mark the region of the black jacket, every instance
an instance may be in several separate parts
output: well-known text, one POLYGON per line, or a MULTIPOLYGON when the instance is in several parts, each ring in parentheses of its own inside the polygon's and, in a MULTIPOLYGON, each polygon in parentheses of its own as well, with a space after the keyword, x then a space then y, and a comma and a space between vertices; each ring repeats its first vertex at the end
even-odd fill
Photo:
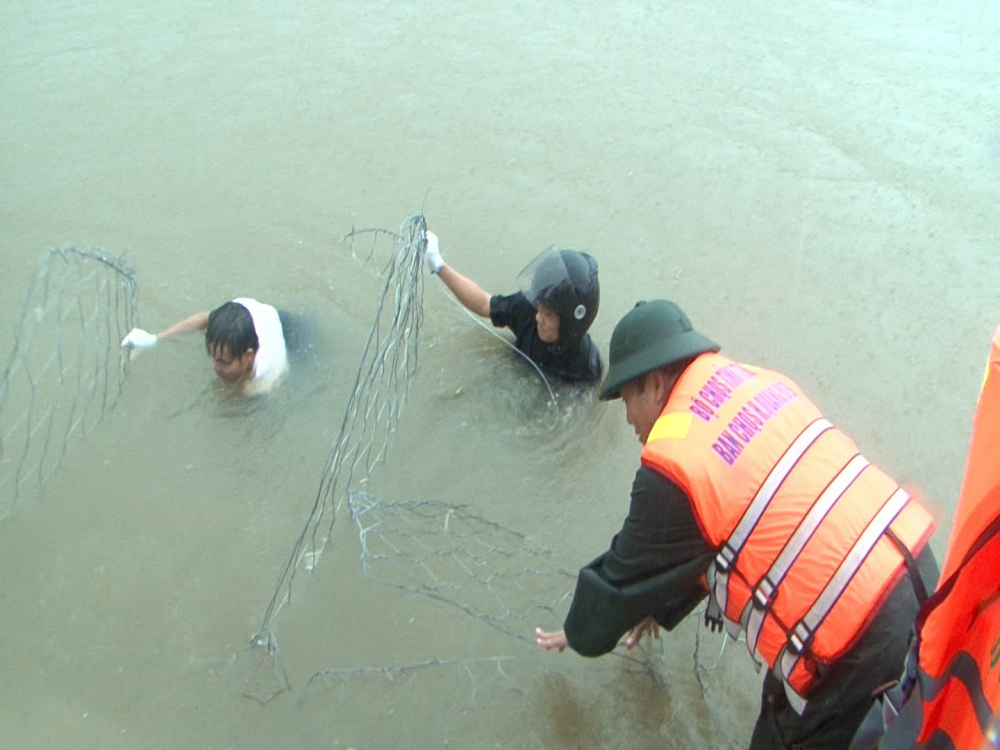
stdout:
POLYGON ((590 385, 600 380, 603 367, 599 351, 589 334, 585 334, 578 346, 564 349, 544 342, 539 338, 535 318, 536 310, 520 292, 509 296, 495 295, 490 298, 490 317, 494 326, 510 328, 515 335, 515 346, 546 372, 566 382, 590 385))

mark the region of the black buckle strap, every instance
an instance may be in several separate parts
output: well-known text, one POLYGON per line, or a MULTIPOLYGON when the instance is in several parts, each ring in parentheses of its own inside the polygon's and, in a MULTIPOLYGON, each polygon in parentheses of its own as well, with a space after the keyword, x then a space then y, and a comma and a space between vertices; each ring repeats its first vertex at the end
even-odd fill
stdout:
POLYGON ((927 588, 920 573, 915 560, 911 553, 907 547, 889 527, 885 532, 886 536, 892 541, 900 552, 904 559, 918 605, 922 607, 928 598, 927 588))

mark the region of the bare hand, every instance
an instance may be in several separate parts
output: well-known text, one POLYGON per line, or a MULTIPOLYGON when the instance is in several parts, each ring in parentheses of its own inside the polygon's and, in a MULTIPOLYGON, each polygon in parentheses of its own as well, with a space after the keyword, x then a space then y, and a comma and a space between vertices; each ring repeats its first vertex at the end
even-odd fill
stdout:
POLYGON ((627 649, 631 649, 638 644, 644 634, 649 633, 653 639, 659 639, 659 625, 652 616, 648 616, 630 631, 626 640, 626 645, 627 649))
POLYGON ((561 653, 567 647, 568 643, 564 630, 552 632, 547 632, 537 627, 535 633, 537 644, 542 648, 548 651, 556 649, 561 653))

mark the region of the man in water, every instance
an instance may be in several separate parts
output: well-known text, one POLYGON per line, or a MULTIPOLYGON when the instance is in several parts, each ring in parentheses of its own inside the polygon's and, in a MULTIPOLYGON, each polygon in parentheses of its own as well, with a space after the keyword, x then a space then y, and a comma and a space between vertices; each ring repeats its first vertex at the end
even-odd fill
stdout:
POLYGON ((621 319, 611 337, 608 374, 600 391, 601 400, 623 398, 626 418, 642 443, 641 464, 633 481, 629 514, 609 550, 582 569, 563 631, 535 633, 538 645, 547 650, 571 648, 588 657, 610 652, 627 632, 626 646, 631 649, 647 631, 657 637, 659 625, 671 630, 708 597, 705 620, 715 631, 725 627, 734 638, 743 636, 755 660, 766 665, 760 712, 750 743, 751 750, 809 747, 846 747, 877 693, 902 673, 910 624, 939 571, 927 541, 933 530, 932 517, 893 480, 862 456, 852 441, 824 417, 795 383, 781 374, 734 362, 719 354, 719 346, 697 332, 681 309, 669 300, 641 302, 621 319))
POLYGON ((508 327, 515 335, 515 347, 544 371, 570 383, 593 384, 600 380, 603 367, 598 349, 587 332, 597 314, 600 298, 597 261, 581 251, 549 249, 541 254, 518 275, 519 292, 509 295, 492 295, 443 261, 437 236, 428 230, 425 260, 430 273, 438 276, 464 307, 474 314, 490 319, 495 327, 508 327))
POLYGON ((153 347, 160 339, 187 331, 205 330, 206 348, 216 374, 226 383, 237 387, 250 396, 265 393, 279 383, 289 368, 283 321, 275 308, 251 298, 238 298, 209 312, 196 313, 155 334, 136 328, 123 339, 122 346, 139 350, 153 347))

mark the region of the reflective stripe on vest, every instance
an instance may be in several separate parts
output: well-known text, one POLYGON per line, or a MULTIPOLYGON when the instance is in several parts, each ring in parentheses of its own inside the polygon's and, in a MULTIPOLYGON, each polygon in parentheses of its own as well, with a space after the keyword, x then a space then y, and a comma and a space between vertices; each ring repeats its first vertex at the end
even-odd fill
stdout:
POLYGON ((746 628, 748 645, 757 656, 757 642, 764 617, 772 602, 778 588, 788 571, 833 505, 869 464, 868 460, 858 454, 842 470, 821 495, 794 533, 771 568, 758 585, 751 600, 746 607, 752 607, 746 628))
POLYGON ((707 617, 723 620, 732 636, 746 631, 748 650, 785 682, 791 703, 801 712, 821 666, 829 666, 851 648, 906 567, 896 545, 883 535, 888 528, 913 555, 921 550, 934 527, 931 517, 892 480, 859 453, 855 444, 825 418, 796 385, 782 375, 737 364, 718 354, 704 354, 685 370, 672 392, 643 449, 642 464, 666 477, 686 492, 705 539, 718 551, 705 577, 710 596, 707 617))
POLYGON ((727 611, 727 594, 729 582, 729 574, 736 560, 757 524, 779 488, 805 452, 809 449, 822 433, 831 428, 832 424, 827 419, 818 419, 803 431, 785 453, 769 474, 757 492, 733 533, 723 545, 716 558, 715 590, 714 595, 722 614, 727 611))
POLYGON ((911 498, 903 489, 897 489, 870 523, 827 584, 820 596, 799 623, 791 629, 787 646, 780 656, 781 673, 786 685, 786 694, 790 689, 793 673, 798 667, 817 629, 827 616, 873 548, 911 498))

